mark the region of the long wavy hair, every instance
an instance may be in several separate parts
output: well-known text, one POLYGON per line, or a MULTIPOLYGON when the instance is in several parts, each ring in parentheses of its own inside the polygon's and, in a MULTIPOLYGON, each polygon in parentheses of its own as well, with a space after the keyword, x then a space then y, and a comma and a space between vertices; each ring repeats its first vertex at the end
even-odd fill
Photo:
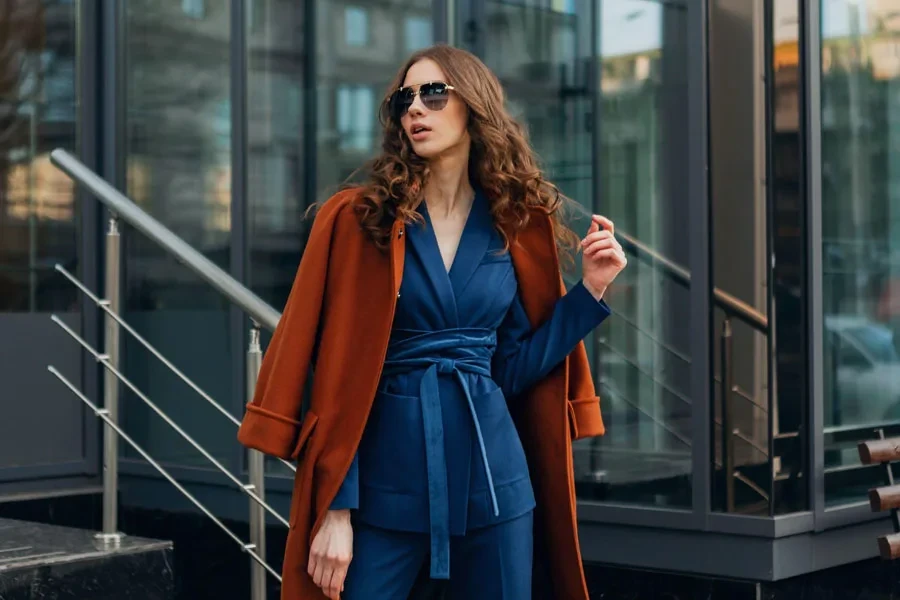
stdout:
POLYGON ((483 62, 471 53, 445 44, 439 44, 414 52, 399 70, 386 90, 378 115, 384 131, 381 153, 363 167, 366 174, 355 209, 363 229, 379 249, 387 249, 394 219, 399 215, 407 222, 420 221, 422 217, 416 210, 423 198, 423 191, 430 175, 428 162, 416 155, 399 121, 391 116, 389 106, 390 95, 401 86, 410 67, 422 59, 431 59, 441 68, 454 91, 468 107, 468 127, 471 143, 468 172, 473 185, 482 189, 488 200, 495 225, 507 249, 517 233, 527 225, 534 208, 550 216, 561 264, 564 269, 571 266, 580 238, 564 224, 563 214, 569 201, 542 173, 536 156, 529 143, 525 128, 507 112, 505 94, 499 80, 483 62))

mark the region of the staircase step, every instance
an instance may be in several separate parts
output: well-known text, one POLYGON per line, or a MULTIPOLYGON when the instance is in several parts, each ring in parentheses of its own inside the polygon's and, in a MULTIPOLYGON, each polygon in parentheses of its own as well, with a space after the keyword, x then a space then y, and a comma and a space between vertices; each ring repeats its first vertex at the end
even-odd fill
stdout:
POLYGON ((125 536, 117 543, 109 544, 97 539, 93 531, 18 520, 0 518, 0 597, 4 600, 35 600, 49 598, 64 600, 86 599, 99 600, 127 599, 132 600, 171 600, 175 598, 175 585, 173 568, 173 543, 165 541, 125 536))

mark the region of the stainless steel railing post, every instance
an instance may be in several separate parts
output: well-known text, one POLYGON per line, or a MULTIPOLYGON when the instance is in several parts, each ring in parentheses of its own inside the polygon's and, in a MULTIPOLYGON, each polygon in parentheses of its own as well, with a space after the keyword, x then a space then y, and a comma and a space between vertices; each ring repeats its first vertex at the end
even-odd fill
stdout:
POLYGON ((734 387, 733 342, 733 333, 730 315, 726 315, 722 324, 721 343, 721 360, 722 376, 721 385, 722 407, 722 461, 725 480, 725 510, 729 513, 735 512, 735 431, 733 409, 731 398, 734 387))
MULTIPOLYGON (((118 486, 118 435, 112 427, 105 425, 103 432, 103 494, 102 531, 97 537, 108 543, 116 543, 122 538, 118 530, 117 492, 118 486)), ((105 276, 105 300, 111 311, 117 314, 120 312, 120 282, 119 277, 121 240, 117 215, 113 214, 109 220, 106 239, 105 276)), ((119 414, 118 380, 113 373, 106 371, 104 381, 104 410, 111 422, 118 424, 119 414)), ((119 351, 120 331, 118 323, 107 314, 105 320, 104 351, 110 363, 117 368, 119 364, 119 351)))
MULTIPOLYGON (((254 321, 250 330, 250 338, 247 354, 247 397, 249 402, 253 397, 261 364, 260 330, 259 324, 254 321)), ((261 505, 251 500, 249 517, 250 533, 250 543, 255 546, 255 551, 262 561, 266 559, 265 511, 261 505)), ((250 449, 248 453, 248 459, 249 483, 258 497, 265 501, 265 457, 263 453, 250 449)), ((251 563, 251 600, 266 600, 266 572, 260 563, 254 559, 251 563)))

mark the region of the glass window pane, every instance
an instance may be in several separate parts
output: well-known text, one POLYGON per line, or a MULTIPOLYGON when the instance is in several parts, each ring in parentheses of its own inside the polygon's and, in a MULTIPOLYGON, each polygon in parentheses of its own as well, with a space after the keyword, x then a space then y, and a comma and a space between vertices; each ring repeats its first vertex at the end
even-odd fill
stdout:
POLYGON ((249 256, 248 280, 252 290, 280 311, 288 295, 303 247, 305 232, 302 216, 308 201, 304 196, 304 182, 306 178, 306 161, 303 152, 306 136, 304 110, 308 99, 303 95, 305 55, 305 10, 302 2, 287 3, 274 0, 254 0, 254 26, 249 35, 248 110, 248 176, 249 256))
POLYGON ((772 81, 772 114, 768 115, 771 173, 772 250, 776 259, 772 268, 772 296, 775 331, 774 391, 773 429, 775 456, 774 471, 776 479, 776 512, 807 510, 810 504, 806 474, 808 468, 804 447, 808 442, 808 422, 809 390, 807 369, 809 357, 807 343, 809 338, 806 283, 808 256, 805 224, 809 208, 804 197, 803 138, 799 40, 800 34, 800 2, 796 0, 777 0, 773 5, 771 30, 772 34, 772 81))
MULTIPOLYGON (((682 266, 689 264, 683 233, 688 227, 683 189, 688 137, 685 129, 687 68, 685 10, 649 0, 553 1, 548 12, 545 3, 487 1, 486 62, 501 78, 516 116, 523 120, 550 179, 586 209, 572 224, 577 231, 586 231, 591 210, 615 220, 617 229, 682 266), (598 85, 601 114, 593 115, 587 64, 596 43, 599 47, 600 75, 598 85)), ((582 499, 682 507, 691 506, 691 423, 689 291, 655 268, 632 257, 628 268, 608 294, 615 315, 586 340, 607 427, 606 436, 575 442, 576 489, 582 499)))
POLYGON ((60 6, 50 0, 34 1, 9 1, 0 12, 0 312, 26 312, 72 310, 78 301, 78 290, 53 270, 57 262, 76 273, 78 268, 77 235, 78 224, 73 183, 49 161, 49 153, 58 146, 75 153, 77 147, 76 60, 76 15, 74 5, 60 6))
POLYGON ((900 420, 900 358, 897 351, 900 340, 900 218, 900 168, 897 161, 900 146, 900 61, 895 42, 900 31, 900 0, 822 0, 822 194, 825 391, 824 421, 825 429, 826 505, 865 501, 868 488, 882 484, 880 468, 860 468, 856 447, 857 440, 876 438, 875 425, 895 425, 886 432, 897 436, 896 426, 900 420))
MULTIPOLYGON (((246 282, 254 292, 278 310, 282 310, 292 286, 310 222, 303 220, 303 212, 312 200, 306 197, 307 162, 310 158, 303 154, 307 135, 315 135, 315 131, 308 131, 304 116, 307 104, 315 101, 304 94, 306 47, 305 3, 274 0, 253 0, 253 19, 248 25, 248 136, 247 145, 248 181, 248 229, 249 265, 246 282)), ((270 473, 289 476, 291 471, 269 456, 266 463, 270 473)), ((263 332, 263 349, 268 343, 271 334, 263 332)))
MULTIPOLYGON (((690 289, 655 266, 632 257, 627 271, 609 300, 617 316, 595 335, 599 389, 604 398, 608 435, 581 446, 592 459, 584 478, 596 480, 587 498, 685 508, 691 506, 692 391, 689 384, 691 357, 690 289)), ((689 138, 687 128, 687 12, 678 6, 648 1, 607 0, 601 3, 600 23, 601 157, 601 189, 596 210, 612 217, 619 231, 685 269, 689 265, 688 247, 682 233, 688 229, 685 184, 689 138)))
POLYGON ((432 38, 433 26, 430 18, 412 16, 405 19, 405 44, 407 52, 413 52, 419 49, 432 45, 432 38))
POLYGON ((409 56, 411 43, 425 45, 424 29, 430 33, 433 13, 432 0, 355 0, 351 6, 325 0, 317 0, 316 13, 325 31, 317 35, 316 128, 316 156, 313 164, 316 170, 317 199, 324 199, 380 149, 381 126, 378 120, 379 103, 392 77, 409 56), (420 24, 412 26, 415 35, 410 39, 410 22, 420 24))
MULTIPOLYGON (((127 193, 136 203, 219 266, 229 270, 231 225, 231 157, 229 68, 230 14, 229 3, 208 3, 200 20, 186 13, 182 0, 133 0, 126 3, 126 113, 127 193)), ((218 402, 227 407, 234 404, 228 307, 218 293, 137 232, 128 229, 123 237, 126 250, 126 282, 124 302, 128 322, 218 402)), ((235 427, 139 345, 124 335, 124 373, 154 402, 218 459, 231 460, 235 427)), ((134 395, 127 393, 123 409, 125 429, 158 460, 205 467, 212 466, 134 395)), ((130 448, 123 449, 127 456, 136 456, 130 448)))
POLYGON ((186 15, 196 18, 202 18, 205 13, 205 0, 182 0, 182 9, 186 15))
POLYGON ((347 6, 344 13, 345 23, 345 38, 347 45, 354 46, 365 46, 368 42, 368 33, 369 26, 367 9, 356 6, 347 6))
POLYGON ((770 1, 772 23, 759 21, 758 6, 741 0, 716 0, 710 4, 709 83, 709 123, 712 236, 713 329, 711 336, 713 375, 711 497, 713 511, 763 516, 807 509, 804 458, 806 402, 805 316, 802 310, 806 254, 804 244, 805 205, 800 198, 800 145, 797 63, 799 26, 797 0, 770 1), (772 66, 756 62, 757 35, 764 36, 773 60, 772 66), (777 261, 769 261, 768 200, 772 199, 772 245, 777 261), (773 157, 771 187, 766 186, 768 147, 773 157), (770 91, 774 97, 774 110, 767 114, 765 98, 770 91), (734 299, 748 307, 748 316, 736 311, 734 299), (768 336, 768 324, 771 319, 777 326, 772 341, 768 336), (774 311, 769 315, 770 268, 774 311))

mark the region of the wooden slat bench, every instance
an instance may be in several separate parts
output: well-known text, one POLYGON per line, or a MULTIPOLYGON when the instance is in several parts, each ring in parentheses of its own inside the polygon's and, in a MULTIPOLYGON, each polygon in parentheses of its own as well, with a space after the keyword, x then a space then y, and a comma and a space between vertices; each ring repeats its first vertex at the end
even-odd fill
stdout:
POLYGON ((881 464, 884 472, 885 486, 869 489, 869 499, 872 512, 890 511, 894 530, 893 534, 885 535, 878 538, 878 544, 881 557, 886 560, 900 559, 900 515, 898 511, 900 507, 900 485, 895 485, 892 469, 892 462, 900 460, 900 438, 885 438, 883 430, 878 430, 880 439, 862 442, 858 443, 858 450, 861 462, 865 465, 881 464))

